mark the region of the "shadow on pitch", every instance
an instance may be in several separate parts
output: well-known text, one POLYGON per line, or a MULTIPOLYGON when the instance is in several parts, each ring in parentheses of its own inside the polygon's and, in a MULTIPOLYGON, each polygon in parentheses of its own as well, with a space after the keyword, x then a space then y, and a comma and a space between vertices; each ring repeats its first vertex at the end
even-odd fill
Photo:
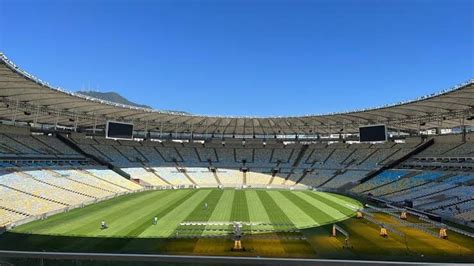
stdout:
POLYGON ((193 246, 197 239, 177 239, 155 238, 134 238, 112 237, 89 237, 67 236, 44 235, 9 232, 0 235, 0 249, 7 250, 42 251, 56 252, 54 251, 69 252, 109 252, 132 253, 148 253, 153 254, 165 252, 169 249, 170 244, 178 249, 181 248, 186 252, 187 247, 193 246))

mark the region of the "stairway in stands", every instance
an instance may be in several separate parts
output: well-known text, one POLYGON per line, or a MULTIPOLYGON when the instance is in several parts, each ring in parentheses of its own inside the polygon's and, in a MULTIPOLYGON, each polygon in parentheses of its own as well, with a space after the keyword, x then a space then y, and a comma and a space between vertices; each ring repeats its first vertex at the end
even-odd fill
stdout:
POLYGON ((344 174, 347 170, 348 169, 341 169, 343 170, 338 170, 329 178, 318 186, 318 187, 322 187, 326 184, 330 182, 332 180, 337 176, 344 174))
POLYGON ((159 175, 156 171, 155 169, 151 168, 145 168, 145 170, 150 172, 152 173, 159 179, 170 186, 173 186, 173 184, 168 181, 164 178, 159 175))
MULTIPOLYGON (((180 172, 180 168, 176 167, 176 170, 184 175, 192 184, 196 186, 197 184, 188 174, 186 170, 182 171, 181 170, 180 172)), ((186 168, 181 168, 181 169, 185 169, 186 168)))
MULTIPOLYGON (((298 154, 292 166, 291 172, 295 171, 294 170, 294 168, 298 167, 305 154, 309 147, 310 146, 306 144, 304 145, 303 145, 298 154)), ((299 184, 299 182, 301 182, 306 175, 306 173, 303 173, 301 177, 295 182, 295 184, 299 184)), ((285 179, 285 183, 287 182, 291 175, 291 173, 287 175, 285 179)), ((273 174, 271 179, 270 184, 273 182, 274 176, 273 174)))
POLYGON ((212 173, 215 179, 219 185, 223 185, 222 184, 220 180, 217 175, 216 171, 214 171, 216 170, 212 171, 212 173))
POLYGON ((299 184, 304 178, 308 173, 306 170, 305 173, 304 171, 302 175, 296 182, 296 184, 299 184))

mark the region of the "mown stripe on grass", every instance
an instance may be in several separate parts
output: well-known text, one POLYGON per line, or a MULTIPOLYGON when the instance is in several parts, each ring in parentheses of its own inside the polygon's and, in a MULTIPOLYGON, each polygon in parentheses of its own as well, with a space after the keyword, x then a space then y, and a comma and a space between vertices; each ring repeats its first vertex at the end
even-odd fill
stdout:
MULTIPOLYGON (((210 218, 220 199, 223 193, 223 190, 212 190, 198 205, 183 221, 190 221, 207 222, 210 218), (204 207, 207 202, 207 208, 204 207)), ((205 225, 196 225, 192 226, 180 226, 176 229, 175 233, 176 235, 176 231, 179 231, 180 235, 186 234, 189 235, 201 235, 204 231, 206 227, 205 225)))
POLYGON ((143 233, 146 229, 152 226, 152 217, 156 216, 160 220, 164 216, 168 214, 179 206, 184 202, 198 192, 196 191, 186 191, 189 192, 169 204, 163 205, 160 204, 159 207, 167 206, 165 208, 160 210, 154 209, 152 216, 148 216, 148 219, 139 220, 135 220, 136 226, 130 230, 124 232, 121 234, 131 237, 136 237, 143 233))
POLYGON ((182 202, 178 205, 171 209, 164 215, 159 219, 157 225, 152 225, 150 220, 150 227, 145 231, 140 234, 140 237, 167 237, 171 236, 179 225, 194 209, 198 207, 198 205, 210 192, 210 190, 199 190, 188 197, 182 202))
MULTIPOLYGON (((210 222, 228 222, 231 220, 232 210, 232 204, 234 199, 235 191, 236 190, 224 190, 223 193, 209 219, 210 222)), ((215 235, 220 233, 217 232, 209 231, 205 231, 204 230, 203 235, 215 235)), ((206 226, 206 229, 210 229, 215 227, 210 226, 206 226)), ((225 231, 219 234, 226 234, 225 231)))
POLYGON ((317 215, 322 217, 320 224, 325 224, 337 221, 344 219, 348 217, 347 215, 339 211, 340 206, 335 204, 329 205, 322 202, 308 195, 301 192, 296 192, 290 197, 298 198, 302 200, 314 208, 312 210, 307 212, 312 215, 317 215), (316 213, 313 211, 317 211, 316 213))
POLYGON ((329 206, 334 206, 332 207, 336 208, 342 213, 347 216, 352 216, 355 212, 356 211, 350 208, 345 204, 349 204, 345 201, 341 199, 334 198, 330 198, 326 197, 326 193, 322 192, 314 192, 306 191, 302 193, 304 193, 309 196, 329 206))
POLYGON ((293 222, 280 207, 275 200, 271 197, 267 191, 259 190, 260 191, 256 191, 258 197, 260 201, 261 201, 264 208, 268 217, 273 224, 293 224, 293 222))
POLYGON ((227 222, 230 220, 232 209, 232 204, 234 197, 235 191, 233 190, 224 190, 222 195, 213 212, 209 220, 214 222, 223 221, 227 222))
MULTIPOLYGON (((234 222, 235 221, 241 221, 246 222, 250 221, 249 213, 247 204, 246 195, 245 191, 241 190, 236 190, 232 204, 232 209, 230 221, 234 222)), ((245 231, 250 230, 250 226, 246 225, 243 225, 243 230, 245 231)), ((231 231, 232 230, 232 226, 230 226, 231 231)))
MULTIPOLYGON (((289 217, 294 225, 299 228, 303 228, 318 225, 319 221, 315 220, 305 212, 307 211, 300 208, 293 202, 286 197, 279 191, 268 191, 267 193, 271 196, 284 213, 289 217)), ((287 191, 291 194, 293 192, 287 191)))
MULTIPOLYGON (((304 199, 296 195, 295 192, 286 191, 282 191, 281 194, 285 196, 288 200, 295 204, 299 209, 303 211, 315 221, 315 225, 320 225, 329 223, 333 221, 338 218, 338 216, 334 217, 334 213, 330 214, 323 210, 319 205, 320 201, 311 202, 311 203, 304 199)), ((338 214, 344 216, 344 215, 338 212, 338 214)))
MULTIPOLYGON (((258 222, 269 223, 271 222, 270 218, 269 218, 264 206, 257 194, 257 192, 253 190, 247 190, 246 193, 247 202, 248 206, 249 217, 250 221, 254 222, 258 222)), ((252 229, 263 229, 268 230, 273 229, 273 226, 264 226, 258 225, 260 226, 252 226, 252 229)))
POLYGON ((331 200, 335 202, 340 202, 338 203, 342 204, 350 209, 354 210, 355 211, 363 206, 360 202, 352 198, 351 198, 337 194, 331 193, 321 193, 320 191, 319 195, 323 197, 331 200))
MULTIPOLYGON (((286 230, 294 228, 292 220, 290 219, 275 201, 268 193, 267 191, 260 190, 256 192, 257 196, 265 210, 267 216, 270 220, 273 225, 273 228, 278 231, 279 230, 286 230), (290 224, 289 226, 283 224, 290 224)), ((287 254, 289 250, 287 249, 286 245, 280 245, 281 250, 282 248, 287 254)))
POLYGON ((246 222, 250 221, 249 218, 249 214, 246 197, 245 195, 245 191, 241 190, 236 190, 235 193, 234 198, 232 203, 231 220, 232 221, 246 221, 246 222))
POLYGON ((223 194, 223 190, 210 190, 210 192, 199 204, 193 211, 185 220, 186 221, 208 221, 217 205, 219 201, 223 194), (208 206, 206 210, 205 205, 205 204, 206 202, 208 206))

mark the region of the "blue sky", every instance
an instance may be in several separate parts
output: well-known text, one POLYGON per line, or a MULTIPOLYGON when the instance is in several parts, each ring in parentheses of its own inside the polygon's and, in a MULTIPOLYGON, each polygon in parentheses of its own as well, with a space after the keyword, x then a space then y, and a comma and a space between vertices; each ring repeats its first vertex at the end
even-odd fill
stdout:
POLYGON ((444 89, 474 77, 474 2, 469 0, 435 1, 429 0, 344 1, 340 0, 314 1, 247 0, 201 1, 48 1, 0 0, 0 50, 22 68, 51 83, 73 91, 89 88, 101 91, 116 91, 133 101, 150 105, 158 109, 180 110, 199 114, 240 115, 299 115, 343 111, 375 106, 410 99, 444 89))

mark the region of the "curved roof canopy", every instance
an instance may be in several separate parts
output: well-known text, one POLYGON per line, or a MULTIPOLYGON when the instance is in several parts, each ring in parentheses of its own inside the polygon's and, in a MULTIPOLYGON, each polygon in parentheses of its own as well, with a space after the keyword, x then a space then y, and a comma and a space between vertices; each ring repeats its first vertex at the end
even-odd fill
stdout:
POLYGON ((387 124, 389 128, 406 132, 415 132, 421 129, 440 128, 452 128, 462 125, 473 125, 474 105, 474 79, 450 89, 411 101, 369 109, 347 112, 318 115, 309 115, 294 117, 241 117, 207 116, 175 112, 169 112, 129 106, 105 101, 69 92, 52 86, 20 69, 4 55, 0 53, 0 119, 72 127, 82 129, 95 128, 103 128, 107 120, 114 120, 134 123, 136 130, 143 130, 159 132, 176 133, 251 135, 308 135, 338 133, 357 133, 359 125, 378 124, 387 124))

